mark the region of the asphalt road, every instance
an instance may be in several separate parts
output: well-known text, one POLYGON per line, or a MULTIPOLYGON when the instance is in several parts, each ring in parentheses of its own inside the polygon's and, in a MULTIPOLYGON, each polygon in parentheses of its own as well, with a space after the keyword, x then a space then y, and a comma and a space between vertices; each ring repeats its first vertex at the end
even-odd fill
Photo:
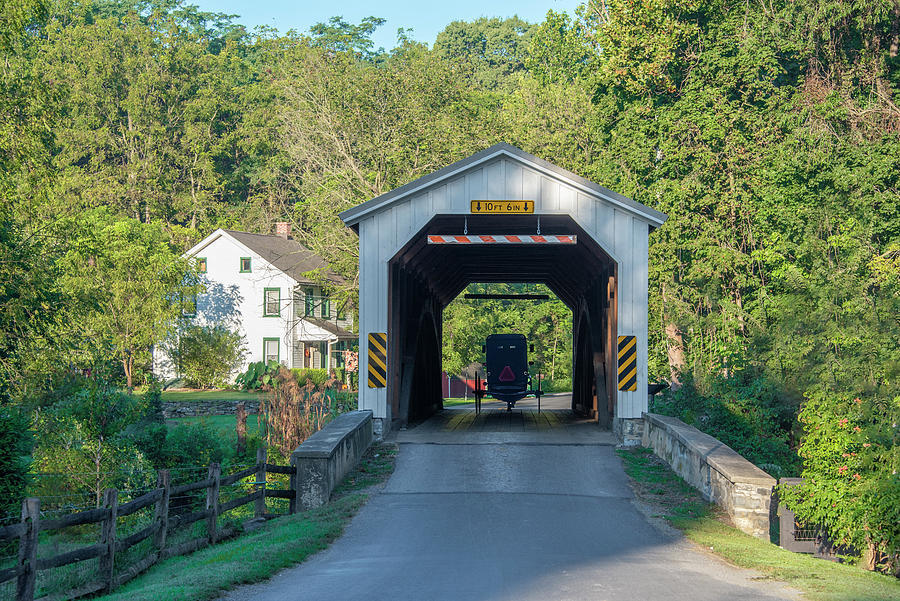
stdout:
POLYGON ((399 434, 400 450, 394 475, 380 493, 374 495, 350 524, 344 536, 326 550, 297 567, 283 571, 266 583, 238 588, 223 598, 233 601, 358 600, 410 601, 637 600, 729 601, 795 599, 796 595, 778 583, 756 580, 753 573, 731 567, 688 542, 654 527, 635 506, 628 482, 607 432, 591 437, 594 425, 568 423, 569 439, 553 429, 501 433, 460 429, 456 436, 433 423, 454 423, 446 416, 399 434))

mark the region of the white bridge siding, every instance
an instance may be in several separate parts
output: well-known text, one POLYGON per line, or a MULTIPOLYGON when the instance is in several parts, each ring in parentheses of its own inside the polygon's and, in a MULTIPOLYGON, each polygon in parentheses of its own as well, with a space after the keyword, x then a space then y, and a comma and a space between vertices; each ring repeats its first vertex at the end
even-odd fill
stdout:
MULTIPOLYGON (((649 231, 664 222, 665 216, 613 193, 605 194, 574 178, 567 177, 502 150, 478 164, 460 167, 459 171, 425 183, 421 187, 381 208, 363 210, 345 221, 357 223, 360 242, 360 409, 372 409, 376 418, 386 419, 389 427, 391 417, 385 389, 366 387, 367 361, 367 337, 370 332, 387 332, 389 308, 388 289, 389 263, 396 253, 436 215, 446 214, 470 215, 470 200, 535 200, 535 215, 568 215, 578 223, 617 264, 617 335, 637 335, 637 390, 632 392, 618 391, 615 414, 616 418, 639 418, 647 408, 648 242, 649 231)), ((389 379, 394 367, 389 366, 389 379)))

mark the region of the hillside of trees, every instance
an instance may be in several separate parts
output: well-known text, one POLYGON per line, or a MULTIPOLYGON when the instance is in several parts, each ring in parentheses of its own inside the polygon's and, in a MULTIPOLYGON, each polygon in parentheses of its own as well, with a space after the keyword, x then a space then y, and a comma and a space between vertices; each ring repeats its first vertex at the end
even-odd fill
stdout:
MULTIPOLYGON (((830 526, 839 538, 867 552, 867 565, 897 571, 900 548, 900 130, 900 4, 895 0, 813 0, 731 3, 720 0, 590 0, 573 15, 550 11, 540 24, 513 18, 450 23, 429 46, 399 33, 394 49, 375 48, 370 35, 384 22, 375 16, 354 25, 336 17, 303 33, 244 29, 236 18, 201 11, 176 0, 21 0, 3 5, 0 34, 0 402, 4 416, 60 403, 72 372, 103 374, 125 386, 140 384, 148 372, 148 348, 166 337, 180 313, 178 302, 199 285, 180 253, 218 226, 270 233, 275 220, 290 220, 302 241, 346 277, 345 298, 355 295, 358 238, 338 220, 337 213, 502 140, 668 214, 670 220, 650 237, 650 379, 674 384, 657 407, 715 433, 773 471, 804 474, 811 484, 793 500, 802 516, 830 526)), ((488 329, 494 316, 457 300, 448 323, 467 318, 488 329)), ((455 367, 465 360, 448 335, 444 358, 455 367)), ((559 308, 540 326, 552 332, 559 308)))

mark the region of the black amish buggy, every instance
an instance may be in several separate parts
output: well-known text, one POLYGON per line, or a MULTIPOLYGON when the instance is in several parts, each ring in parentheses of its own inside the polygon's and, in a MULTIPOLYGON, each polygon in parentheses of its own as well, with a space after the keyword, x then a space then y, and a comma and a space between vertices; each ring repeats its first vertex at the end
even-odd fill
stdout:
POLYGON ((483 350, 485 354, 486 388, 482 388, 480 377, 476 379, 476 403, 479 407, 482 397, 488 396, 507 403, 507 410, 512 410, 516 402, 529 395, 535 396, 539 402, 542 395, 540 375, 535 390, 529 370, 528 352, 534 348, 529 347, 525 336, 520 334, 494 334, 487 337, 483 350))

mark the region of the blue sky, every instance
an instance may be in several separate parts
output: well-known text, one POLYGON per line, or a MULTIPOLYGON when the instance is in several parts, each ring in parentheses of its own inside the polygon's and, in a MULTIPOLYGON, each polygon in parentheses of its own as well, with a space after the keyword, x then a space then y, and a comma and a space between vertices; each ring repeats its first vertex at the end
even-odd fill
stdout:
POLYGON ((473 20, 482 16, 493 17, 508 17, 515 14, 528 22, 541 22, 549 9, 572 14, 582 0, 520 0, 516 2, 487 2, 475 0, 453 0, 432 5, 428 2, 404 0, 386 0, 382 2, 367 2, 356 0, 332 2, 322 1, 318 2, 278 0, 188 0, 187 4, 197 4, 202 10, 240 15, 237 21, 251 29, 258 25, 270 25, 283 32, 292 29, 304 32, 313 24, 326 21, 332 16, 342 16, 346 21, 357 23, 364 17, 373 16, 387 19, 386 24, 377 30, 374 39, 376 45, 390 49, 395 45, 397 28, 413 28, 413 39, 432 44, 437 34, 450 22, 456 20, 473 20))

